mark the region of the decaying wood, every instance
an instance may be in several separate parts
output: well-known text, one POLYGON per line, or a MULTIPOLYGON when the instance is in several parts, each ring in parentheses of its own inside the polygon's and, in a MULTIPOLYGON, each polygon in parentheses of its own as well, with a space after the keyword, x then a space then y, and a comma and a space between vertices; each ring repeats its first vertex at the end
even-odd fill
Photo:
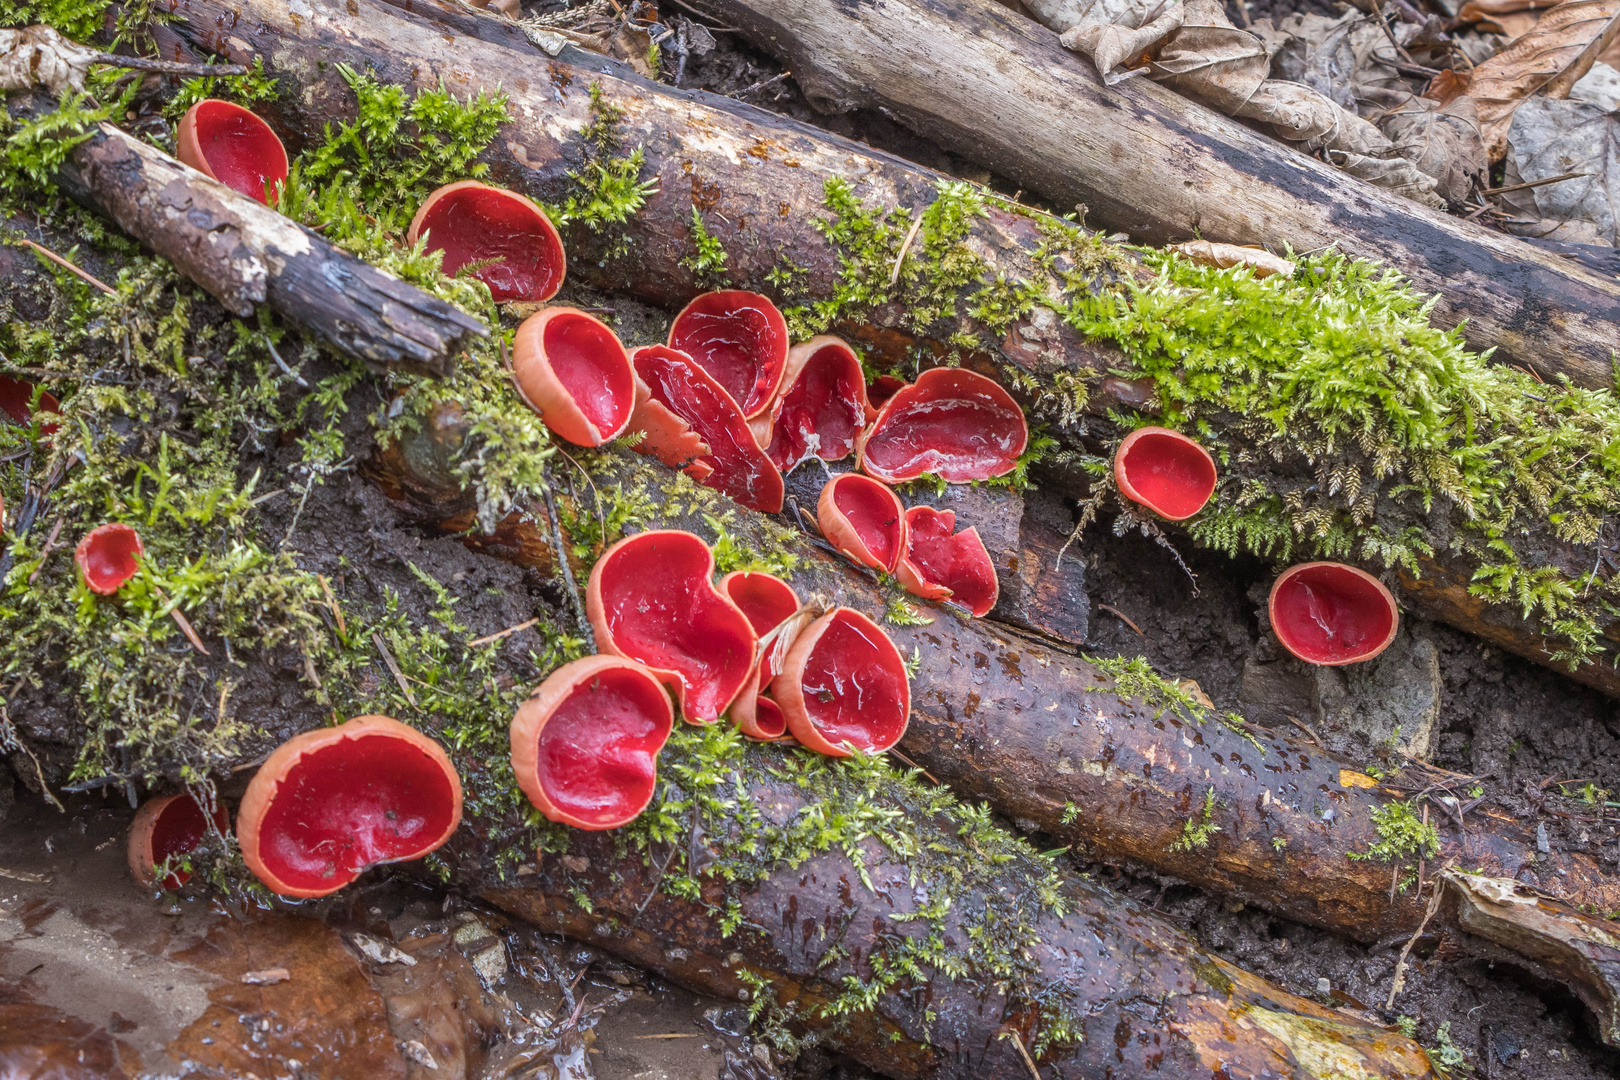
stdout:
POLYGON ((1532 245, 1400 198, 1296 151, 1144 78, 1106 88, 1087 62, 1063 49, 1054 33, 990 0, 893 0, 880 4, 850 4, 834 0, 699 0, 697 6, 783 60, 812 101, 827 109, 879 108, 942 145, 988 166, 1065 207, 1084 203, 1091 220, 1146 242, 1168 243, 1193 237, 1308 252, 1335 244, 1346 253, 1386 261, 1424 292, 1440 294, 1436 315, 1445 326, 1463 324, 1468 341, 1593 388, 1612 386, 1611 352, 1620 320, 1620 283, 1532 245))
MULTIPOLYGON (((232 313, 246 318, 261 302, 321 340, 379 370, 395 368, 447 376, 453 369, 454 357, 469 336, 488 333, 481 321, 337 248, 254 199, 209 178, 110 124, 104 124, 73 151, 57 178, 64 191, 79 202, 103 214, 218 299, 232 313)), ((13 113, 43 113, 55 106, 48 97, 37 93, 10 99, 13 113)))
MULTIPOLYGON (((1027 1080, 1029 1072, 1013 1040, 1031 1047, 1040 1035, 1039 1003, 1057 1003, 1083 1027, 1083 1041, 1047 1050, 1039 1064, 1069 1076, 1251 1077, 1318 1078, 1326 1061, 1342 1076, 1419 1078, 1434 1075, 1425 1055, 1411 1041, 1299 998, 1200 950, 1179 928, 1091 882, 1069 879, 1062 889, 1067 915, 1040 914, 1016 951, 1023 978, 978 988, 927 969, 903 991, 878 995, 871 1010, 832 1021, 822 1010, 847 988, 844 980, 872 978, 872 956, 940 933, 948 950, 969 949, 967 930, 989 909, 1035 911, 1028 885, 1045 877, 1047 869, 1028 857, 1013 858, 960 886, 950 863, 987 865, 952 823, 921 814, 904 796, 888 790, 875 798, 914 826, 917 845, 940 861, 921 871, 873 838, 860 843, 856 852, 829 851, 728 892, 721 881, 705 876, 702 900, 677 898, 659 890, 659 862, 676 854, 626 852, 609 833, 571 837, 568 862, 548 856, 516 886, 486 890, 483 898, 544 929, 563 932, 702 992, 751 1002, 762 986, 797 1017, 792 1026, 820 1031, 833 1044, 883 1075, 900 1078, 1027 1080), (739 901, 740 929, 725 934, 720 924, 730 898, 739 901), (953 896, 948 912, 925 911, 936 895, 953 896), (591 898, 588 912, 576 900, 580 888, 591 898)), ((809 809, 807 795, 790 779, 751 775, 746 797, 771 824, 786 825, 809 809)), ((737 841, 724 822, 709 822, 717 833, 700 837, 686 855, 698 867, 714 859, 718 844, 737 841)))
MULTIPOLYGON (((675 309, 713 284, 691 268, 692 213, 699 210, 707 228, 726 247, 731 284, 780 296, 771 277, 787 254, 804 273, 796 281, 798 299, 821 300, 836 294, 840 281, 839 251, 812 224, 827 217, 823 189, 827 179, 843 177, 869 206, 923 208, 934 202, 944 176, 736 101, 607 74, 602 58, 567 50, 555 61, 533 51, 508 22, 419 0, 401 6, 433 16, 432 23, 370 0, 354 7, 320 0, 293 12, 284 0, 185 0, 177 5, 175 28, 193 42, 245 63, 260 58, 285 86, 273 115, 297 138, 317 139, 326 124, 351 118, 354 98, 332 60, 371 68, 380 79, 418 90, 439 86, 504 90, 511 95, 510 122, 485 155, 492 179, 552 203, 565 199, 582 164, 583 130, 592 123, 590 87, 604 106, 621 111, 617 129, 625 147, 641 146, 647 158, 643 175, 659 188, 620 231, 567 230, 571 272, 601 286, 675 309), (446 26, 460 32, 454 51, 442 48, 446 26), (254 26, 253 33, 224 32, 240 20, 254 26)), ((1078 374, 1096 382, 1086 412, 1101 421, 1115 407, 1145 408, 1149 394, 1101 374, 1124 363, 1108 341, 1082 341, 1042 307, 1012 327, 980 370, 1005 380, 999 362, 1043 380, 1078 374)), ((1424 562, 1422 577, 1405 576, 1403 601, 1418 613, 1488 639, 1506 650, 1571 675, 1554 656, 1560 649, 1510 604, 1490 604, 1469 593, 1477 566, 1468 560, 1443 557, 1424 562)), ((915 347, 942 352, 954 331, 988 337, 965 287, 957 296, 956 314, 926 331, 933 337, 920 342, 903 327, 904 303, 880 303, 838 330, 876 356, 898 361, 915 347)), ((1043 281, 1031 253, 1041 245, 1043 216, 990 205, 964 241, 984 261, 987 276, 1043 281)), ((1573 579, 1591 567, 1591 552, 1546 535, 1523 540, 1536 562, 1563 568, 1573 579)), ((1620 667, 1600 662, 1582 664, 1571 677, 1620 698, 1620 667)), ((1526 298, 1537 291, 1521 281, 1511 291, 1526 298)), ((1334 182, 1357 183, 1322 166, 1334 182)), ((1620 622, 1605 631, 1620 641, 1620 622)), ((1533 260, 1521 272, 1541 273, 1533 260)))

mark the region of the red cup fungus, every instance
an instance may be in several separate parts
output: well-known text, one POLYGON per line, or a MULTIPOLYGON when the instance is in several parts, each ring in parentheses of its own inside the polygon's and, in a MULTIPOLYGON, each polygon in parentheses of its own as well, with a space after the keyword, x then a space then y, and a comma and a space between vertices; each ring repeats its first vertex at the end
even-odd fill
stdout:
POLYGON ((1398 631, 1398 610, 1392 593, 1378 578, 1358 568, 1332 562, 1314 562, 1290 567, 1278 577, 1271 590, 1268 605, 1270 621, 1280 643, 1293 655, 1313 665, 1339 666, 1373 659, 1390 645, 1398 631))
POLYGON ((768 457, 784 474, 812 457, 834 462, 853 452, 857 437, 875 412, 868 403, 861 363, 851 348, 837 336, 821 335, 793 347, 789 352, 779 392, 766 415, 754 421, 757 436, 768 431, 765 443, 768 457))
POLYGON ((182 162, 235 190, 267 204, 273 204, 277 197, 275 189, 289 174, 288 159, 284 146, 266 122, 248 109, 223 100, 205 99, 192 106, 179 123, 176 134, 177 155, 182 162))
POLYGON ((885 374, 874 379, 867 385, 867 393, 869 404, 874 410, 880 408, 898 391, 908 385, 905 380, 897 376, 885 374))
POLYGON ((672 732, 674 714, 669 695, 660 679, 640 663, 615 656, 597 655, 569 662, 552 673, 518 709, 511 724, 511 761, 518 783, 529 799, 549 820, 586 830, 613 829, 633 821, 649 804, 655 789, 657 757, 672 732))
POLYGON ((844 473, 831 478, 823 487, 818 501, 817 520, 822 533, 829 542, 858 563, 893 574, 906 548, 906 512, 895 492, 885 484, 857 473, 844 473))
MULTIPOLYGON (((32 421, 34 396, 36 388, 34 384, 0 375, 0 414, 18 424, 26 425, 32 421)), ((40 390, 38 407, 41 412, 59 413, 59 400, 48 392, 40 390)), ((41 434, 48 435, 54 433, 59 426, 53 423, 41 423, 41 434)))
POLYGON ((581 446, 596 447, 615 439, 628 428, 636 402, 636 382, 628 354, 613 331, 594 317, 570 307, 550 307, 529 317, 519 327, 513 342, 513 374, 522 397, 537 411, 548 428, 567 441, 581 446))
POLYGON ((673 321, 667 343, 670 348, 687 354, 734 398, 748 420, 766 411, 777 392, 788 356, 789 336, 783 315, 767 297, 746 291, 726 290, 702 294, 691 301, 673 321))
POLYGON ((786 492, 781 474, 758 445, 737 402, 711 374, 684 353, 668 346, 652 345, 638 348, 630 355, 636 376, 650 392, 634 424, 648 435, 636 449, 657 455, 668 464, 675 464, 681 448, 694 449, 693 436, 709 452, 691 461, 685 470, 697 481, 723 493, 745 507, 767 513, 780 512, 786 492), (690 428, 690 435, 678 430, 677 419, 690 428))
POLYGON ((760 740, 776 740, 786 734, 785 718, 774 701, 762 695, 777 672, 773 663, 774 632, 799 611, 800 602, 789 583, 768 573, 737 570, 722 577, 719 587, 738 607, 749 621, 760 641, 755 680, 741 692, 731 708, 731 718, 745 736, 760 740))
MULTIPOLYGON (((200 846, 210 829, 209 816, 188 792, 150 799, 143 804, 133 820, 128 845, 128 856, 132 877, 144 888, 178 889, 190 879, 192 873, 179 867, 179 859, 200 846), (158 871, 166 866, 170 872, 159 881, 158 871)), ((212 815, 214 828, 222 835, 229 830, 229 819, 223 805, 216 805, 212 815)))
POLYGON ((715 589, 712 581, 714 566, 712 552, 697 535, 677 530, 655 530, 627 537, 608 548, 593 567, 586 589, 586 609, 601 652, 641 662, 675 691, 686 721, 701 724, 716 721, 753 679, 757 638, 747 618, 730 599, 715 589))
POLYGON ((103 595, 113 595, 137 573, 143 556, 143 545, 135 529, 123 523, 108 523, 95 528, 78 543, 75 552, 75 559, 86 586, 94 592, 103 595))
POLYGON ((370 866, 419 859, 446 842, 461 822, 462 788, 457 772, 442 747, 431 738, 392 718, 366 714, 337 726, 305 732, 283 743, 262 765, 247 788, 238 813, 237 830, 244 861, 261 882, 278 895, 305 898, 325 896, 344 888, 370 866))
POLYGON ((856 611, 840 607, 815 620, 796 637, 771 688, 792 735, 806 747, 831 756, 848 756, 851 746, 864 753, 878 753, 893 747, 904 734, 909 716, 910 690, 904 659, 883 629, 856 611))
POLYGON ((566 271, 566 255, 560 235, 543 210, 531 200, 518 193, 466 179, 440 187, 429 195, 414 217, 406 237, 412 245, 425 234, 427 251, 443 251, 441 269, 451 276, 470 264, 480 264, 472 274, 488 286, 494 301, 548 301, 561 289, 566 271))
POLYGON ((967 608, 975 617, 983 617, 994 607, 999 596, 999 584, 993 564, 975 527, 954 533, 955 514, 952 510, 939 511, 927 506, 913 506, 906 511, 907 548, 898 565, 896 577, 907 590, 926 599, 948 599, 967 608))
POLYGON ((888 483, 899 483, 931 472, 952 484, 988 479, 1011 472, 1028 444, 1028 429, 1022 409, 998 383, 968 370, 935 367, 889 397, 857 442, 858 467, 869 475, 888 483))
POLYGON ((1145 427, 1132 432, 1120 443, 1114 458, 1115 481, 1123 495, 1169 521, 1182 521, 1199 512, 1214 494, 1217 478, 1216 464, 1210 454, 1198 443, 1180 432, 1160 427, 1145 427))

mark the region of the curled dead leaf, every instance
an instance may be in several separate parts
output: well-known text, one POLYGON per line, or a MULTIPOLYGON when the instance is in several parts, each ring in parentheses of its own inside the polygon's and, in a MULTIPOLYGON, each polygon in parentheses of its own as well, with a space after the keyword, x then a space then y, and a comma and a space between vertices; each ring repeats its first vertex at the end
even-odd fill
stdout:
POLYGON ((1144 69, 1130 70, 1131 63, 1182 25, 1184 18, 1184 5, 1175 2, 1161 15, 1138 28, 1117 24, 1086 23, 1072 27, 1061 35, 1060 42, 1066 47, 1090 58, 1107 85, 1114 85, 1144 69))
POLYGON ((1508 138, 1511 159, 1522 182, 1541 184, 1522 193, 1515 205, 1534 207, 1541 220, 1521 230, 1531 235, 1576 243, 1598 243, 1620 248, 1620 114, 1586 103, 1537 97, 1524 102, 1513 116, 1508 138), (1548 183, 1558 176, 1568 178, 1548 183))
POLYGON ((1171 249, 1196 262, 1224 269, 1243 265, 1252 269, 1256 278, 1264 278, 1276 274, 1291 276, 1295 269, 1295 263, 1257 247, 1249 247, 1203 240, 1197 240, 1171 245, 1171 249))
POLYGON ((1436 179, 1438 194, 1448 202, 1461 204, 1484 176, 1487 163, 1475 105, 1471 97, 1458 97, 1445 106, 1431 99, 1390 91, 1368 91, 1368 102, 1381 108, 1376 121, 1380 130, 1393 142, 1400 156, 1414 163, 1419 170, 1436 179))
POLYGON ((28 90, 40 85, 58 95, 69 89, 83 91, 88 70, 99 53, 65 38, 49 26, 37 25, 19 29, 0 29, 0 90, 28 90))

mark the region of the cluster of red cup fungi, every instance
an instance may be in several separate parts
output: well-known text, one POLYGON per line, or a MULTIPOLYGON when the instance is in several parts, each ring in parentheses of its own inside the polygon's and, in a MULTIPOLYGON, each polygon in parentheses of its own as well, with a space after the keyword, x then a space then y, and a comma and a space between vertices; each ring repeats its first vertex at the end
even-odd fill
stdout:
MULTIPOLYGON (((1371 660, 1393 643, 1398 629, 1398 609, 1392 593, 1379 579, 1358 568, 1334 562, 1314 562, 1289 567, 1275 580, 1268 602, 1268 616, 1276 637, 1289 653, 1313 665, 1337 666, 1371 660)), ((1185 434, 1161 427, 1143 427, 1123 438, 1114 457, 1114 478, 1121 495, 1168 521, 1183 521, 1200 512, 1214 494, 1218 472, 1210 452, 1185 434)))

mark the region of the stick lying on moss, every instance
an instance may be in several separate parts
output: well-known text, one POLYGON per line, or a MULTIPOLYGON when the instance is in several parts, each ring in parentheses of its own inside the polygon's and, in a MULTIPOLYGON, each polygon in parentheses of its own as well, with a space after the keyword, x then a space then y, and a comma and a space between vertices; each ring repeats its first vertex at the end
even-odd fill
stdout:
POLYGON ((419 89, 502 86, 512 96, 509 122, 483 157, 492 178, 547 202, 564 233, 575 275, 673 308, 722 281, 781 298, 797 339, 831 327, 862 343, 872 364, 913 364, 918 356, 973 363, 1022 395, 1073 455, 1101 451, 1122 434, 1106 417, 1122 407, 1195 430, 1218 450, 1224 483, 1212 508, 1189 524, 1199 542, 1271 558, 1331 557, 1402 575, 1406 602, 1421 612, 1620 697, 1620 672, 1609 653, 1620 629, 1609 609, 1620 603, 1620 540, 1620 454, 1591 450, 1620 444, 1620 410, 1607 392, 1562 389, 1465 351, 1457 335, 1431 328, 1424 300, 1374 266, 1327 254, 1306 258, 1292 280, 1207 270, 1160 253, 1139 258, 1065 223, 798 123, 722 99, 669 91, 600 73, 600 62, 538 61, 501 21, 419 5, 423 11, 516 48, 463 37, 446 53, 441 32, 370 0, 354 11, 326 0, 294 15, 283 0, 188 0, 175 10, 179 31, 242 62, 260 58, 278 78, 282 96, 269 110, 303 139, 349 120, 352 94, 334 59, 372 67, 379 80, 419 89), (241 16, 261 29, 249 39, 220 30, 241 16))
MULTIPOLYGON (((206 177, 164 153, 108 124, 102 124, 72 150, 58 174, 58 183, 76 200, 108 217, 209 292, 236 316, 247 317, 262 303, 330 345, 380 370, 394 368, 446 375, 469 336, 488 333, 483 322, 337 248, 255 200, 206 177)), ((8 104, 15 117, 36 118, 49 113, 56 104, 39 92, 14 97, 8 104)))

